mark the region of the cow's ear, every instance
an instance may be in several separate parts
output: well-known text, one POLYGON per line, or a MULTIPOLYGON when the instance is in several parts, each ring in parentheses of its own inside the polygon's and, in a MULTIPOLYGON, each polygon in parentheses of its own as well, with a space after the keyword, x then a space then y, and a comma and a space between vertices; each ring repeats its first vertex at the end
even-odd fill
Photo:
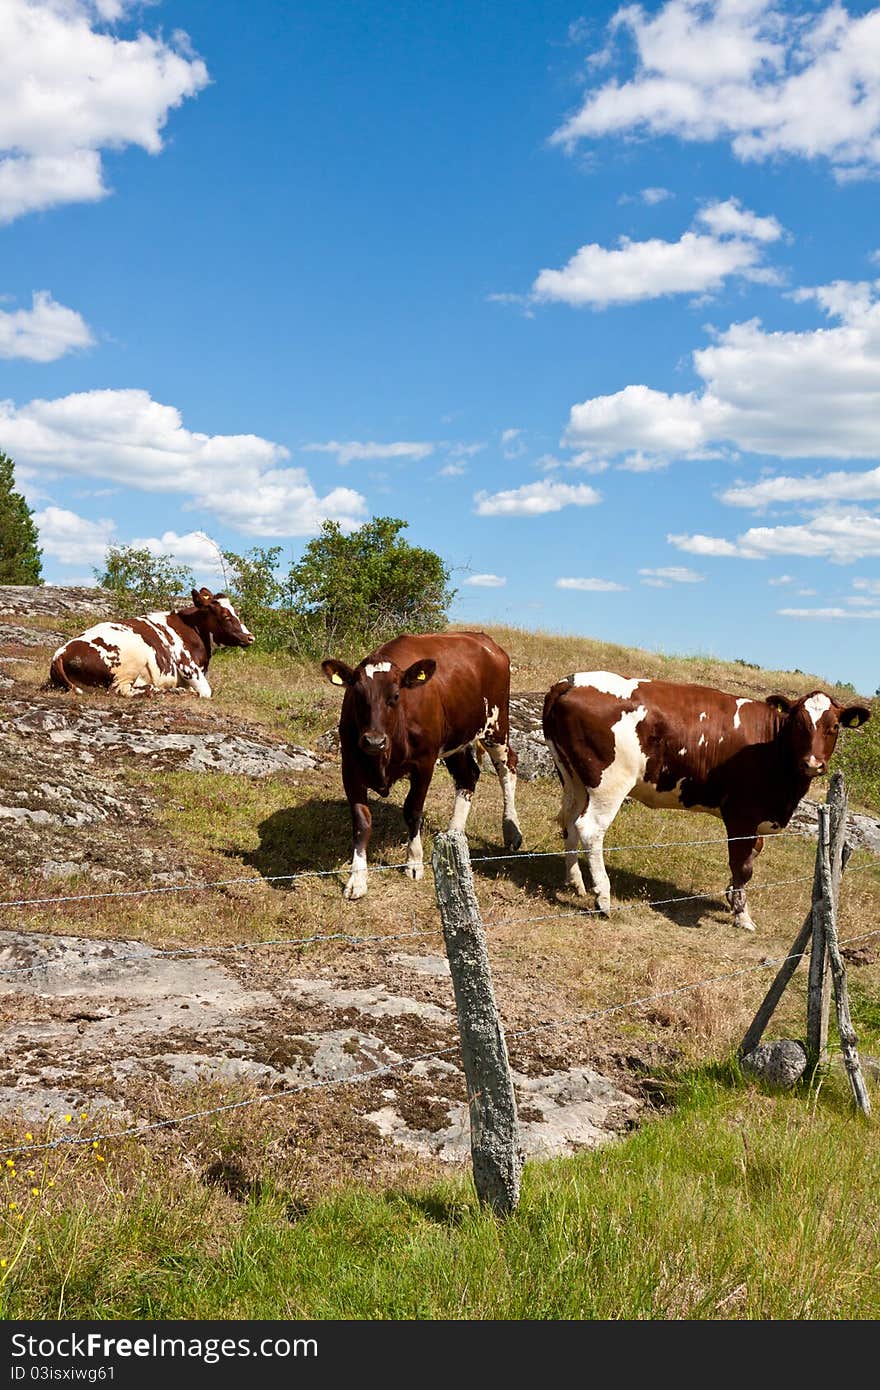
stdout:
POLYGON ((792 701, 787 696, 780 694, 773 694, 766 697, 766 702, 770 707, 778 712, 786 715, 790 713, 793 707, 792 701))
POLYGON ((846 728, 858 728, 866 722, 870 717, 871 712, 867 707, 860 705, 849 705, 841 712, 840 719, 840 724, 846 728))
POLYGON ((193 602, 197 608, 205 606, 205 600, 201 591, 193 588, 191 592, 193 602))
POLYGON ((352 684, 355 678, 355 672, 343 662, 335 659, 327 659, 322 662, 322 670, 326 679, 331 683, 338 686, 347 686, 352 684))
POLYGON ((400 684, 405 688, 409 688, 424 684, 431 679, 436 670, 436 661, 428 658, 414 663, 403 673, 400 684))

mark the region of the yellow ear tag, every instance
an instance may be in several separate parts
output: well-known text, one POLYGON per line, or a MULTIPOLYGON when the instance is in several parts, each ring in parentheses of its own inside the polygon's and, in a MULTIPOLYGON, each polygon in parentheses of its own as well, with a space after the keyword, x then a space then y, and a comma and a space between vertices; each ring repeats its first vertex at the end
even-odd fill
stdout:
POLYGON ((342 685, 345 683, 339 673, 334 671, 331 676, 331 682, 338 685, 342 685))
POLYGON ((426 675, 424 671, 419 671, 417 676, 417 680, 424 682, 426 679, 426 675))

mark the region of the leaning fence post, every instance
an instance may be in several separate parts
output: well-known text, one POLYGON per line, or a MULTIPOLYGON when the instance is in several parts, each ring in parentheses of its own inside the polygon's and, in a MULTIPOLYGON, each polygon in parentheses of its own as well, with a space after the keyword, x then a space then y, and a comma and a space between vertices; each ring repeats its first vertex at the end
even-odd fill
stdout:
POLYGON ((519 1142, 516 1106, 504 1035, 494 996, 484 931, 475 892, 466 838, 461 830, 437 834, 433 851, 434 880, 456 1001, 469 1103, 473 1175, 478 1197, 500 1214, 511 1212, 518 1204, 522 1158, 519 1142))
POLYGON ((871 1114, 871 1106, 861 1069, 857 1048, 857 1038, 851 1022, 845 966, 840 954, 836 925, 837 905, 837 886, 834 882, 830 849, 830 807, 819 807, 820 859, 822 887, 822 905, 824 932, 830 960, 842 1054, 856 1103, 865 1115, 871 1114))
POLYGON ((837 772, 832 776, 826 803, 829 813, 824 823, 820 807, 819 830, 812 907, 812 940, 809 973, 806 1041, 809 1065, 826 1065, 831 986, 825 925, 826 915, 821 877, 823 823, 828 826, 832 888, 836 900, 839 893, 846 826, 847 798, 843 773, 837 772))

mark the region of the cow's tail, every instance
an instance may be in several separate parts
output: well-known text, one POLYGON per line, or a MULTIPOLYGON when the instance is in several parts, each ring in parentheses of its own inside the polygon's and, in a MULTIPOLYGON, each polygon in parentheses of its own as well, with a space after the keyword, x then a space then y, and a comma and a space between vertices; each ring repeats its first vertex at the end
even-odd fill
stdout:
POLYGON ((54 657, 51 664, 49 677, 43 689, 55 688, 56 689, 71 690, 78 694, 82 693, 81 689, 73 683, 68 676, 63 663, 63 651, 59 651, 54 657))
MULTIPOLYGON (((560 760, 563 756, 560 749, 560 741, 556 738, 557 720, 557 708, 559 701, 572 687, 572 681, 565 679, 554 684, 545 696, 542 714, 542 731, 552 757, 556 773, 561 785, 565 788, 565 780, 560 760)), ((556 818, 564 834, 568 819, 564 804, 556 818)), ((566 769, 570 772, 565 759, 566 769)))

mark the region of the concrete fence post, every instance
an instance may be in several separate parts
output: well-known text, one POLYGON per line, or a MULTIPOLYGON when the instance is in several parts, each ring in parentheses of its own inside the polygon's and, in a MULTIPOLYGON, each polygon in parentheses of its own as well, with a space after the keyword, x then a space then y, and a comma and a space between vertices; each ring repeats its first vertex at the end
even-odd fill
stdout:
POLYGON ((433 867, 436 891, 456 1001, 470 1112, 473 1175, 478 1197, 500 1215, 508 1213, 518 1205, 522 1159, 519 1141, 516 1106, 504 1034, 493 991, 485 934, 475 893, 466 838, 462 830, 439 833, 434 842, 433 867))

